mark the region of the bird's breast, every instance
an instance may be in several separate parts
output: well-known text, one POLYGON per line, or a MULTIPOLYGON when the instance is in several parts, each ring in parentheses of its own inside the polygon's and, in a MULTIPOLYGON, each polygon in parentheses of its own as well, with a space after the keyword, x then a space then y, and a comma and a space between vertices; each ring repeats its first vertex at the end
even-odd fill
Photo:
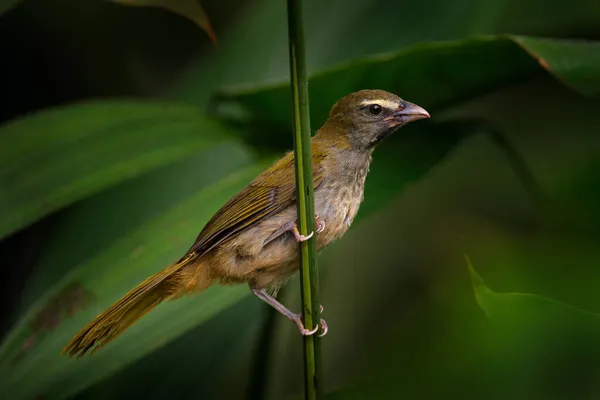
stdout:
MULTIPOLYGON (((355 179, 326 183, 315 192, 315 214, 325 221, 325 228, 321 233, 317 234, 317 245, 318 249, 322 249, 335 240, 341 237, 349 228, 357 214, 361 203, 363 199, 365 176, 355 179)), ((366 177, 366 170, 364 174, 366 177)))

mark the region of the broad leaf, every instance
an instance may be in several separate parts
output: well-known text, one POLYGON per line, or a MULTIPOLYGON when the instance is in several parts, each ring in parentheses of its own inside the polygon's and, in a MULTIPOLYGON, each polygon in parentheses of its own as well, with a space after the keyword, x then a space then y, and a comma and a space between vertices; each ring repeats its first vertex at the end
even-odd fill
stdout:
MULTIPOLYGON (((247 167, 256 161, 254 153, 246 147, 234 142, 227 142, 216 146, 212 146, 178 162, 157 169, 137 178, 127 181, 105 190, 73 205, 61 213, 51 235, 46 240, 34 266, 35 270, 28 280, 22 296, 21 308, 25 310, 73 268, 83 265, 123 237, 130 235, 146 222, 155 218, 166 212, 184 199, 203 189, 215 184, 241 168, 247 167)), ((198 232, 203 226, 197 225, 198 232)))
POLYGON ((600 42, 582 40, 578 41, 515 36, 511 38, 533 57, 545 69, 552 74, 566 85, 587 96, 592 97, 600 97, 600 42))
POLYGON ((163 8, 169 11, 189 19, 205 31, 213 43, 216 44, 217 40, 216 36, 213 30, 209 19, 204 10, 200 4, 199 0, 110 0, 116 3, 130 6, 163 8))
MULTIPOLYGON (((343 96, 358 89, 379 88, 393 92, 434 112, 445 107, 450 107, 509 84, 517 83, 547 70, 568 86, 582 94, 592 96, 597 95, 600 84, 600 43, 530 38, 516 36, 502 35, 473 38, 449 42, 439 42, 419 44, 398 53, 383 54, 352 62, 327 71, 314 74, 310 79, 310 101, 314 130, 324 122, 332 105, 343 96)), ((270 85, 247 85, 223 90, 216 100, 240 103, 248 114, 247 120, 277 126, 289 126, 290 105, 288 100, 290 95, 288 83, 282 82, 270 85)))
POLYGON ((233 140, 230 132, 215 121, 206 117, 198 110, 192 107, 152 101, 98 101, 62 107, 20 118, 0 126, 0 212, 0 239, 63 207, 117 183, 130 179, 160 166, 174 162, 220 142, 233 140))
MULTIPOLYGON (((362 59, 378 53, 396 52, 418 44, 434 41, 463 39, 471 36, 513 32, 544 37, 585 36, 592 37, 598 33, 598 21, 600 17, 600 4, 594 0, 575 0, 570 7, 545 7, 542 0, 524 2, 519 0, 458 0, 451 2, 436 0, 423 0, 417 3, 393 2, 386 0, 332 0, 325 2, 318 0, 304 0, 304 28, 306 39, 307 65, 309 73, 316 74, 340 64, 362 59)), ((281 82, 289 77, 288 49, 286 45, 287 29, 285 3, 269 0, 256 0, 236 18, 235 25, 222 36, 223 47, 212 63, 205 57, 198 58, 197 64, 173 91, 174 97, 198 104, 203 102, 206 96, 216 88, 236 84, 255 84, 259 82, 281 82)), ((519 61, 507 58, 498 65, 512 64, 519 61)), ((424 75, 431 66, 424 65, 424 75)), ((416 79, 412 74, 408 79, 416 79)))
POLYGON ((600 314, 595 313, 577 308, 546 297, 528 293, 498 293, 493 291, 487 286, 482 278, 475 270, 468 256, 466 254, 465 257, 476 299, 478 304, 490 319, 503 322, 512 321, 523 318, 541 319, 575 317, 579 319, 584 319, 594 323, 600 325, 600 314))

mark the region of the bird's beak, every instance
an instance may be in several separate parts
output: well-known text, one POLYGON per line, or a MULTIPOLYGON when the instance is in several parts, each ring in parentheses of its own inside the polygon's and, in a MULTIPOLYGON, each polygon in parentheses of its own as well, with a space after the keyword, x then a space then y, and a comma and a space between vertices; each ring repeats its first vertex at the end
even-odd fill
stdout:
POLYGON ((400 125, 404 125, 410 122, 416 121, 421 119, 430 118, 429 113, 423 108, 415 104, 406 101, 402 101, 401 105, 395 113, 388 117, 384 120, 392 122, 393 126, 400 125))

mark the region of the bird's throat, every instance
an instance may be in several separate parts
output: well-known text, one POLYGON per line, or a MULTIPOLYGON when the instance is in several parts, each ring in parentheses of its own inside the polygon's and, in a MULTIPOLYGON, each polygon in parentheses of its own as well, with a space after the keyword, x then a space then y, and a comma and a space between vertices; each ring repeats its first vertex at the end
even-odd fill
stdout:
POLYGON ((377 145, 390 136, 397 130, 398 130, 400 126, 396 126, 396 127, 391 128, 378 135, 373 141, 371 141, 367 147, 368 149, 373 150, 376 145, 377 145))

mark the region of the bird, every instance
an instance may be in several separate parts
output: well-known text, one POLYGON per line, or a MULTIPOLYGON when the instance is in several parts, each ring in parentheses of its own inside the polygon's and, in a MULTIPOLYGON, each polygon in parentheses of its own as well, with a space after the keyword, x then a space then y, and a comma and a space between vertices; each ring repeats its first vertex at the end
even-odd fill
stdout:
POLYGON ((301 314, 292 312, 276 299, 277 291, 299 271, 299 256, 298 243, 315 236, 316 251, 320 251, 345 234, 350 227, 364 198, 365 183, 374 150, 381 142, 407 123, 431 117, 423 108, 387 91, 366 89, 348 94, 334 104, 325 123, 311 139, 312 161, 316 231, 302 236, 298 230, 295 188, 294 152, 290 151, 264 171, 220 208, 205 225, 188 251, 176 262, 143 281, 79 331, 64 347, 63 354, 80 357, 91 350, 91 354, 117 337, 161 302, 199 293, 215 283, 223 285, 246 283, 253 294, 296 324, 301 335, 312 335, 320 328, 322 336, 329 330, 323 318, 312 331, 303 326, 301 314))

